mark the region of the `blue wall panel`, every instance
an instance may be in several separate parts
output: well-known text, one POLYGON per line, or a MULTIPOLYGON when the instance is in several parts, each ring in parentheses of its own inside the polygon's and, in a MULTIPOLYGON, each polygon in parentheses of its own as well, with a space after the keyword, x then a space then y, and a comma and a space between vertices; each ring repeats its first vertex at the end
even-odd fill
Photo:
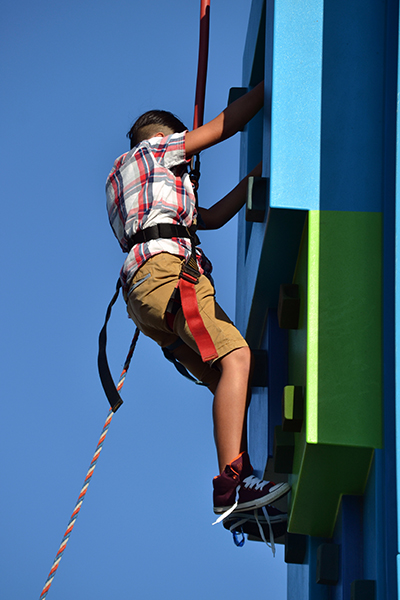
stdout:
POLYGON ((304 600, 308 599, 309 581, 309 568, 308 564, 299 565, 295 564, 289 564, 287 568, 287 600, 304 600))
POLYGON ((307 541, 307 551, 304 565, 288 565, 288 577, 287 600, 332 600, 331 595, 331 586, 316 583, 316 574, 317 550, 320 544, 326 541, 322 538, 311 538, 309 537, 307 541))
POLYGON ((275 0, 271 137, 271 206, 282 208, 319 209, 321 110, 322 44, 323 22, 323 0, 303 0, 299 2, 283 0, 275 0))
POLYGON ((382 192, 384 139, 383 130, 385 100, 384 96, 386 3, 374 0, 335 0, 335 2, 325 2, 323 36, 322 112, 321 129, 321 210, 368 211, 382 211, 382 192))
POLYGON ((351 581, 363 579, 363 524, 362 520, 363 510, 363 502, 362 497, 352 496, 343 496, 340 509, 333 540, 335 543, 340 545, 340 578, 337 586, 332 586, 332 591, 331 600, 351 600, 351 581))

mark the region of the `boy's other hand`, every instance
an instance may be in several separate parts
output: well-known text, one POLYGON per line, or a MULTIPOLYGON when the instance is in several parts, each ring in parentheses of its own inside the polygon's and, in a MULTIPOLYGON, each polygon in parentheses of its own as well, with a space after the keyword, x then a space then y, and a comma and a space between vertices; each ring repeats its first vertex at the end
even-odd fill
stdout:
POLYGON ((261 82, 254 88, 231 104, 221 113, 216 118, 195 130, 187 132, 185 141, 186 151, 186 157, 189 158, 203 150, 229 138, 242 129, 248 121, 252 119, 263 106, 264 98, 264 82, 261 82))

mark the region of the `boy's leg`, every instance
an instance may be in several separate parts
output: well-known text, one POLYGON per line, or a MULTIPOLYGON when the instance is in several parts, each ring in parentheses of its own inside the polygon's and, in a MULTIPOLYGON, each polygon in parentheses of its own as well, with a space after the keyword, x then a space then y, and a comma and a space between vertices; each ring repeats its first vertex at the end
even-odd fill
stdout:
POLYGON ((179 336, 183 343, 171 352, 186 368, 207 385, 215 397, 213 406, 214 426, 214 433, 220 471, 243 450, 244 427, 249 378, 251 353, 245 341, 227 316, 215 301, 214 288, 206 277, 202 275, 196 287, 196 291, 203 319, 212 337, 220 357, 213 366, 203 363, 192 335, 185 320, 182 309, 177 312, 174 323, 174 333, 170 330, 165 321, 165 311, 170 297, 177 283, 182 261, 177 257, 164 253, 148 260, 134 276, 127 298, 128 313, 143 332, 151 337, 162 346, 167 346, 179 336))
POLYGON ((198 378, 203 381, 214 395, 213 411, 214 429, 214 435, 220 472, 243 451, 247 450, 246 421, 248 390, 251 356, 250 350, 247 346, 235 349, 219 360, 213 369, 202 362, 199 354, 183 343, 172 351, 176 359, 198 378))
MULTIPOLYGON (((272 482, 262 481, 253 475, 253 470, 246 449, 246 418, 249 393, 249 382, 251 370, 251 351, 238 331, 216 302, 212 287, 203 276, 197 286, 196 291, 200 312, 220 357, 214 364, 220 369, 220 377, 215 387, 213 411, 214 423, 214 431, 220 474, 213 480, 214 494, 214 511, 223 519, 234 510, 251 510, 271 503, 288 492, 290 488, 288 484, 282 483, 276 485, 272 482)), ((175 317, 174 332, 186 343, 182 350, 181 361, 186 367, 184 352, 186 346, 197 351, 181 309, 175 317)))
POLYGON ((177 312, 174 323, 174 332, 183 340, 184 344, 173 351, 176 358, 193 373, 196 368, 196 376, 205 382, 214 395, 213 411, 214 427, 214 435, 220 472, 245 449, 246 434, 245 427, 251 363, 251 352, 246 342, 228 317, 215 300, 214 288, 205 276, 201 276, 199 282, 196 286, 196 294, 201 316, 214 344, 220 358, 215 361, 212 367, 200 362, 204 370, 204 375, 209 378, 212 373, 216 373, 217 368, 218 377, 214 376, 212 381, 199 375, 200 366, 195 363, 201 361, 196 344, 185 320, 182 310, 177 312))
POLYGON ((196 354, 193 373, 208 384, 215 395, 214 406, 215 437, 221 474, 214 479, 214 511, 221 514, 228 508, 240 510, 259 507, 270 503, 288 491, 289 485, 260 481, 252 475, 252 468, 246 451, 238 454, 244 447, 245 421, 248 383, 250 371, 250 352, 245 341, 227 316, 215 301, 213 287, 203 275, 196 286, 196 293, 203 320, 212 338, 220 358, 214 361, 220 372, 201 362, 197 346, 189 329, 181 309, 176 314, 172 333, 165 321, 165 311, 170 297, 177 283, 182 260, 177 257, 163 253, 148 260, 133 278, 130 289, 126 295, 128 313, 143 332, 153 338, 162 347, 170 346, 179 338, 185 343, 186 353, 181 360, 179 348, 174 355, 191 371, 191 356, 196 354))
POLYGON ((219 361, 221 376, 215 392, 213 408, 214 428, 214 433, 220 473, 224 470, 225 466, 232 462, 240 453, 246 450, 244 430, 246 419, 247 404, 251 359, 251 353, 249 347, 241 347, 229 353, 219 361))

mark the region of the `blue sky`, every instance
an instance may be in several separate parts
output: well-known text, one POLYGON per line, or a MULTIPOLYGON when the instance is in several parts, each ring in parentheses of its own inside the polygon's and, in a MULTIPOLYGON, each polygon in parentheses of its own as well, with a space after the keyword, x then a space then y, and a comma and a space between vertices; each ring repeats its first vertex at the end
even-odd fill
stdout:
MULTIPOLYGON (((17 1, 2 6, 1 33, 1 147, 3 210, 0 241, 2 252, 2 433, 0 437, 3 523, 1 541, 0 591, 3 598, 39 598, 92 457, 109 408, 96 373, 97 339, 123 258, 106 218, 104 184, 115 158, 128 148, 125 134, 137 116, 151 108, 171 109, 190 127, 192 123, 198 48, 199 2, 76 1, 17 1)), ((202 600, 206 597, 238 599, 252 595, 280 600, 286 597, 286 571, 280 547, 275 560, 263 544, 248 542, 238 550, 223 527, 212 527, 212 480, 217 468, 211 424, 211 394, 178 376, 155 344, 141 336, 123 392, 124 405, 115 416, 80 515, 48 596, 51 600, 125 598, 202 600)), ((205 119, 215 117, 226 105, 229 87, 241 85, 241 64, 251 0, 233 0, 212 3, 209 66, 205 119)), ((219 302, 233 318, 235 309, 236 220, 219 232, 204 232, 201 245, 213 262, 219 302)), ((200 203, 209 207, 238 182, 239 136, 203 153, 200 203)), ((119 376, 133 331, 121 299, 114 310, 109 333, 109 359, 115 378, 119 376)))

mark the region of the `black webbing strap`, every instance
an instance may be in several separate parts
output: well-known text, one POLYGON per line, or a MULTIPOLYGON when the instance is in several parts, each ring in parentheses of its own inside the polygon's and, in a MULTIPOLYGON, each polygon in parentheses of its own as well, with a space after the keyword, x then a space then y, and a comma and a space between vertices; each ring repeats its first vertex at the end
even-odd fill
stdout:
POLYGON ((116 287, 116 291, 107 309, 105 321, 99 335, 98 362, 98 369, 101 382, 105 393, 113 411, 115 413, 118 408, 122 405, 123 401, 118 392, 113 380, 109 367, 106 353, 107 333, 107 324, 111 315, 112 308, 118 297, 121 286, 122 285, 119 278, 116 287))
MULTIPOLYGON (((196 261, 194 257, 195 247, 200 242, 195 232, 195 227, 187 227, 182 225, 162 223, 140 230, 128 241, 128 246, 130 250, 134 245, 156 239, 163 238, 170 239, 174 237, 191 239, 192 253, 189 264, 184 264, 180 277, 189 277, 188 281, 194 283, 197 281, 199 274, 196 261)), ((122 285, 120 279, 118 279, 115 293, 108 306, 106 313, 105 321, 99 335, 98 360, 98 369, 101 382, 105 393, 114 413, 120 407, 123 402, 115 385, 109 367, 106 353, 107 335, 107 325, 111 315, 112 308, 118 297, 122 285)), ((172 354, 163 350, 166 358, 172 362, 180 373, 199 384, 204 385, 191 376, 183 366, 175 360, 172 354)))
POLYGON ((199 242, 199 241, 193 228, 177 224, 160 223, 140 230, 127 241, 129 250, 136 244, 147 242, 156 239, 186 238, 193 240, 196 246, 199 242))
POLYGON ((173 354, 167 347, 163 347, 162 350, 165 358, 174 365, 174 366, 179 373, 189 380, 198 385, 207 386, 207 384, 199 380, 190 374, 183 364, 178 361, 173 354))

